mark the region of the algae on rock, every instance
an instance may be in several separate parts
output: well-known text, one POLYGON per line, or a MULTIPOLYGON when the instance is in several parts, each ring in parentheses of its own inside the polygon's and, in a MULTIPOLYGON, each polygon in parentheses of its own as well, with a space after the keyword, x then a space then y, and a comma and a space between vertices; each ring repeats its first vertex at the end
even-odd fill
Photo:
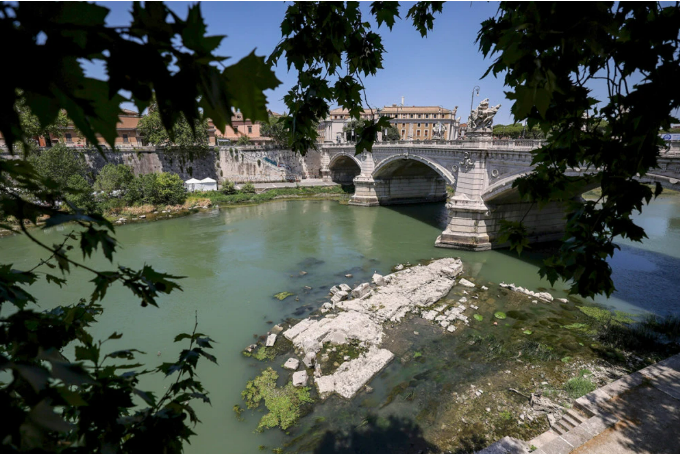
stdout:
POLYGON ((270 411, 261 418, 257 430, 262 431, 269 428, 279 427, 284 430, 295 424, 301 416, 301 407, 305 404, 313 402, 308 387, 295 388, 290 381, 283 387, 277 387, 276 382, 279 374, 271 368, 267 368, 257 377, 247 383, 246 388, 241 394, 248 407, 252 409, 257 408, 264 399, 264 406, 270 411))

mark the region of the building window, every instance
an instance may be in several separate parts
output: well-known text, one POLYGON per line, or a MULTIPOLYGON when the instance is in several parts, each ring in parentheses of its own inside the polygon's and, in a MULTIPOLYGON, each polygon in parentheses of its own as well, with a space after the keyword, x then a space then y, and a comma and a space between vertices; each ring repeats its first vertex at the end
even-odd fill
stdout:
POLYGON ((410 114, 410 118, 414 118, 414 114, 410 114))
POLYGON ((437 114, 433 114, 433 118, 437 119, 435 118, 437 118, 437 114))
POLYGON ((418 114, 418 118, 422 118, 422 115, 420 114, 418 114))
POLYGON ((425 130, 424 133, 425 136, 429 135, 428 134, 428 130, 425 130))
POLYGON ((123 143, 129 143, 128 136, 128 134, 124 134, 122 135, 123 139, 123 143))
POLYGON ((417 123, 417 127, 421 127, 421 123, 417 123))
POLYGON ((425 127, 428 127, 429 125, 429 123, 425 123, 425 127))
POLYGON ((252 126, 248 126, 248 133, 252 133, 252 126))
POLYGON ((67 133, 66 132, 65 137, 67 143, 72 143, 72 137, 71 133, 67 133))
POLYGON ((405 127, 405 123, 402 123, 402 127, 405 127))
POLYGON ((420 130, 417 130, 416 132, 416 136, 419 137, 420 137, 420 130))
POLYGON ((425 117, 426 119, 429 118, 429 114, 425 114, 425 117))
POLYGON ((402 128, 401 133, 402 138, 406 137, 405 136, 405 130, 403 129, 402 128))

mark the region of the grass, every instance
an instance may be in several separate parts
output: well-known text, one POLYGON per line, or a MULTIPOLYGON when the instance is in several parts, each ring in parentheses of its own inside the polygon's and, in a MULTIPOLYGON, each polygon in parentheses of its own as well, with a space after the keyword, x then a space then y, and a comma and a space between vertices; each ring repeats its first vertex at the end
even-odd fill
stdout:
POLYGON ((564 386, 564 390, 570 398, 577 399, 593 391, 597 388, 596 384, 584 377, 577 377, 569 380, 564 386))

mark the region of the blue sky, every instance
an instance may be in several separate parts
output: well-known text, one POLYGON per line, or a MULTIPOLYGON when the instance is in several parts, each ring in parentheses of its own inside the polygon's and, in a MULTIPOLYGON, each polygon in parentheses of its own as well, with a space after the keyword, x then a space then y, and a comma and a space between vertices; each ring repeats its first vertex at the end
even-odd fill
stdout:
MULTIPOLYGON (((421 38, 410 22, 403 20, 397 22, 391 32, 384 26, 379 29, 387 52, 384 58, 384 67, 376 76, 365 80, 368 102, 375 107, 400 103, 403 95, 406 105, 440 105, 447 108, 459 107, 457 115, 465 121, 470 112, 471 93, 474 86, 480 85, 480 96, 475 96, 474 105, 488 97, 492 105, 502 104, 495 123, 512 123, 510 111, 511 102, 505 98, 502 79, 496 79, 491 75, 479 80, 492 61, 484 59, 475 42, 481 22, 494 15, 498 4, 494 2, 446 2, 441 15, 437 15, 433 31, 425 38, 421 38)), ((257 55, 268 56, 281 38, 280 25, 289 2, 204 2, 201 7, 210 35, 227 35, 216 54, 231 57, 233 63, 255 50, 257 55)), ((274 71, 283 84, 267 94, 270 109, 280 113, 286 111, 282 98, 296 80, 295 70, 289 73, 283 61, 274 71)), ((108 19, 109 25, 123 26, 130 23, 131 2, 97 2, 111 9, 108 19)), ((173 2, 168 4, 181 18, 186 16, 190 2, 173 2)), ((402 1, 400 13, 403 18, 412 3, 402 1)), ((364 2, 363 7, 365 18, 369 20, 368 7, 370 3, 364 2)), ((104 70, 97 68, 92 70, 95 77, 104 70)))

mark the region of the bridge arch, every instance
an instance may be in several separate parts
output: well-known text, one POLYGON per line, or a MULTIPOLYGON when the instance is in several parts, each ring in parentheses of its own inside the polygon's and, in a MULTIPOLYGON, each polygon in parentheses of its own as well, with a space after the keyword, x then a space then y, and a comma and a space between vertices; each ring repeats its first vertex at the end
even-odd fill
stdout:
POLYGON ((454 175, 443 166, 424 157, 417 155, 404 154, 391 155, 377 164, 374 169, 372 176, 374 179, 383 177, 388 174, 398 169, 399 166, 410 161, 421 163, 428 167, 437 173, 441 178, 445 180, 447 184, 454 186, 456 181, 454 175))
POLYGON ((376 195, 380 204, 396 204, 430 202, 445 201, 447 197, 446 184, 455 185, 455 177, 445 168, 439 164, 421 156, 405 154, 391 155, 377 164, 371 175, 374 182, 376 195))
POLYGON ((332 181, 344 185, 351 185, 355 177, 361 174, 362 169, 360 161, 353 155, 344 152, 340 152, 332 157, 329 163, 328 167, 330 171, 330 176, 332 181))

